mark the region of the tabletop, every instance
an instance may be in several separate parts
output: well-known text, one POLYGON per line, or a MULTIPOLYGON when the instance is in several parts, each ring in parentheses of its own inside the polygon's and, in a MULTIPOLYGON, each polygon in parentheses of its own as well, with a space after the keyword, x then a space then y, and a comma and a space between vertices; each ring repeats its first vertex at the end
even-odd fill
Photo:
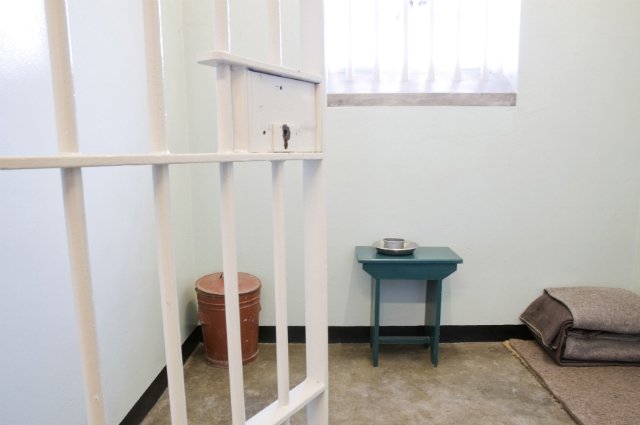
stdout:
POLYGON ((459 264, 463 262, 462 258, 457 255, 454 251, 447 247, 417 247, 412 254, 399 256, 387 255, 378 253, 375 247, 369 246, 356 246, 356 256, 359 263, 392 263, 396 264, 405 263, 419 264, 424 263, 450 263, 459 264))

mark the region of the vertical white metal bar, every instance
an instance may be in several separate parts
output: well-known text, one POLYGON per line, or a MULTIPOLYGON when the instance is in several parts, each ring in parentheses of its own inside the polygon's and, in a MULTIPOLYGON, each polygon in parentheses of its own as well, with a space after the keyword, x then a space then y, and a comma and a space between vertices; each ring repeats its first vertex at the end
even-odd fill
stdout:
POLYGON ((105 424, 106 420, 102 390, 98 343, 89 260, 82 177, 80 168, 61 169, 64 197, 65 213, 68 243, 77 326, 79 332, 85 396, 85 404, 87 409, 88 423, 92 425, 105 424))
POLYGON ((228 0, 214 0, 214 49, 222 51, 230 52, 230 20, 228 0))
POLYGON ((233 112, 231 81, 231 69, 229 65, 218 65, 216 68, 216 77, 217 105, 216 112, 218 125, 217 128, 217 138, 218 152, 231 152, 234 148, 234 135, 233 112))
MULTIPOLYGON (((324 11, 323 0, 309 0, 300 2, 301 44, 302 48, 301 57, 302 70, 317 75, 325 76, 324 47, 324 11)), ((326 107, 326 97, 325 82, 323 78, 321 83, 316 85, 316 151, 321 153, 323 149, 324 121, 324 111, 326 107)), ((351 6, 351 0, 348 1, 351 6)))
POLYGON ((237 258, 235 212, 235 200, 233 183, 234 172, 233 163, 220 163, 221 198, 221 228, 223 259, 225 311, 227 338, 232 421, 233 425, 241 425, 245 423, 245 410, 243 380, 242 357, 240 327, 237 258))
MULTIPOLYGON (((326 221, 323 165, 322 161, 305 160, 303 165, 304 209, 304 265, 305 287, 306 343, 307 377, 328 384, 328 345, 327 298, 326 231, 326 221)), ((307 424, 312 425, 328 425, 328 389, 322 393, 307 405, 307 424)))
POLYGON ((182 360, 178 297, 176 285, 173 245, 171 215, 169 169, 167 165, 155 165, 153 169, 154 199, 156 215, 156 232, 159 269, 160 291, 165 352, 168 382, 171 419, 172 425, 187 425, 187 418, 186 401, 182 360))
MULTIPOLYGON (((187 425, 186 401, 182 361, 179 307, 173 246, 171 213, 169 165, 154 165, 152 169, 153 173, 155 214, 156 218, 156 233, 162 318, 171 416, 171 422, 175 425, 187 425)), ((149 131, 151 148, 157 152, 169 152, 166 136, 162 54, 161 23, 160 7, 157 0, 145 0, 143 4, 146 60, 149 131)))
POLYGON ((65 0, 46 0, 45 4, 50 58, 57 134, 59 153, 74 153, 78 151, 78 147, 72 71, 71 66, 70 43, 67 25, 66 4, 65 0))
MULTIPOLYGON (((328 425, 328 340, 327 295, 326 242, 326 217, 325 206, 323 161, 304 160, 303 165, 304 253, 306 344, 307 377, 325 384, 325 391, 307 405, 307 425, 328 425)), ((303 69, 324 76, 324 55, 320 52, 324 52, 324 9, 322 0, 300 2, 301 40, 303 69)), ((321 152, 324 124, 323 118, 326 101, 324 82, 316 86, 316 139, 317 149, 321 152)))
POLYGON ((277 370, 278 398, 279 403, 285 405, 289 403, 289 362, 288 349, 287 294, 286 264, 284 190, 284 161, 272 161, 272 191, 273 207, 272 211, 274 248, 274 275, 275 297, 276 327, 277 370))
MULTIPOLYGON (((274 282, 276 326, 276 353, 278 402, 282 405, 287 405, 289 401, 289 370, 288 337, 287 298, 285 226, 284 189, 284 161, 272 161, 272 206, 274 261, 274 282)), ((269 0, 270 59, 273 64, 282 65, 282 55, 281 4, 280 0, 269 0)))
MULTIPOLYGON (((234 182, 234 163, 221 163, 220 169, 221 207, 221 234, 222 242, 226 324, 232 421, 233 425, 241 425, 245 423, 245 412, 240 325, 236 237, 234 182)), ((231 70, 229 66, 218 66, 216 72, 216 82, 218 103, 217 108, 217 124, 218 151, 227 152, 234 150, 234 140, 233 93, 231 89, 231 70)), ((214 7, 215 30, 214 39, 214 49, 230 52, 230 28, 229 5, 227 0, 215 0, 214 7)))
MULTIPOLYGON (((218 125, 217 130, 218 152, 229 152, 233 150, 234 146, 232 93, 231 86, 231 70, 229 65, 218 65, 216 68, 216 87, 218 103, 217 112, 217 117, 218 125)), ((230 21, 228 0, 214 0, 214 49, 222 51, 230 52, 230 21)))
MULTIPOLYGON (((227 141, 233 141, 227 149, 237 152, 250 152, 249 139, 248 106, 249 72, 245 67, 239 66, 225 67, 224 72, 219 66, 218 70, 224 73, 224 75, 230 75, 230 84, 228 80, 218 80, 218 88, 221 92, 218 99, 229 99, 231 106, 230 113, 233 118, 233 134, 226 136, 227 141)), ((223 114, 228 113, 225 111, 219 111, 223 114)))
MULTIPOLYGON (((61 171, 69 256, 77 326, 79 335, 87 421, 90 425, 105 424, 106 420, 102 390, 96 322, 94 310, 86 225, 82 173, 80 168, 62 169, 61 171)), ((64 0, 46 0, 45 5, 54 101, 59 152, 63 154, 72 154, 78 151, 78 146, 69 35, 67 25, 66 5, 64 0)))
POLYGON ((281 0, 269 0, 269 19, 270 41, 270 60, 272 64, 278 65, 282 65, 282 44, 281 37, 282 39, 281 22, 281 0))
POLYGON ((409 30, 408 7, 408 1, 404 0, 403 3, 403 42, 403 56, 402 77, 402 81, 408 81, 409 77, 409 30))

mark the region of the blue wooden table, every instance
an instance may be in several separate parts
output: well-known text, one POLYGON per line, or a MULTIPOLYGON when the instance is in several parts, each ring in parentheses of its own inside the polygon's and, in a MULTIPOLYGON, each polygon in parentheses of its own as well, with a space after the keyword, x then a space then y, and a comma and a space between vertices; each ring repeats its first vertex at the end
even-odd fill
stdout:
POLYGON ((373 281, 372 290, 371 341, 373 356, 373 366, 378 367, 378 359, 379 345, 383 343, 394 344, 426 344, 430 346, 431 360, 435 368, 438 364, 438 349, 440 334, 440 325, 442 280, 454 272, 463 260, 448 247, 418 247, 411 255, 397 256, 391 256, 378 253, 375 247, 367 246, 356 246, 356 255, 358 262, 362 264, 364 271, 371 275, 373 281), (427 285, 426 296, 426 311, 425 318, 426 336, 380 336, 379 332, 380 314, 380 285, 382 280, 395 280, 425 280, 427 285))

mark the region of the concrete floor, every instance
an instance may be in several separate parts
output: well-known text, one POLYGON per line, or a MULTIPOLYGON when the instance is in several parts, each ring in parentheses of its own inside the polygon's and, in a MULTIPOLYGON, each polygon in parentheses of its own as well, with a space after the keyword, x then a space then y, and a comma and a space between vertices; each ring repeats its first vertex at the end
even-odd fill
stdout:
MULTIPOLYGON (((427 350, 418 346, 381 346, 379 368, 372 368, 370 348, 368 344, 329 344, 330 369, 329 388, 330 424, 399 424, 542 425, 576 424, 553 398, 509 351, 500 343, 459 343, 455 344, 441 344, 439 368, 433 368, 428 359, 427 350)), ((231 424, 227 369, 214 368, 204 361, 202 344, 192 355, 185 366, 185 380, 189 421, 190 425, 205 424, 231 424)), ((257 360, 244 367, 246 413, 248 418, 277 398, 275 367, 275 344, 261 344, 257 360)), ((290 380, 293 387, 304 379, 304 344, 290 344, 290 380)), ((146 425, 170 424, 168 397, 166 392, 142 423, 146 425)), ((306 418, 303 410, 292 418, 291 424, 305 424, 306 418)))

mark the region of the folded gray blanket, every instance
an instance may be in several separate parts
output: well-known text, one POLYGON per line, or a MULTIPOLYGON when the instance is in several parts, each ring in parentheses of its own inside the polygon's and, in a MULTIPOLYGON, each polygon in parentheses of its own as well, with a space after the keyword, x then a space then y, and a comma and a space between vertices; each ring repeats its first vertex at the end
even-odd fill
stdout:
POLYGON ((640 364, 640 295, 627 290, 614 288, 578 287, 544 289, 544 294, 530 304, 520 318, 532 332, 536 338, 558 364, 565 365, 640 364))

